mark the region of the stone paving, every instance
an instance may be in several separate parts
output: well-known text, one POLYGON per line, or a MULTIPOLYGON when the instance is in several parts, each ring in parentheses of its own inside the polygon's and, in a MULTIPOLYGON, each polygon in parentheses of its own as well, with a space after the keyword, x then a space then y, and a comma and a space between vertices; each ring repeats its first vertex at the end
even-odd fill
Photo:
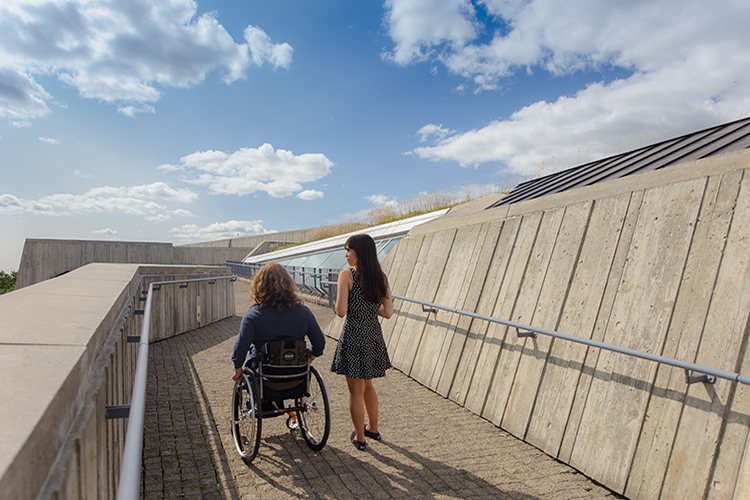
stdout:
MULTIPOLYGON (((150 346, 144 457, 144 499, 178 498, 193 499, 392 499, 444 499, 489 498, 524 500, 612 499, 623 498, 594 483, 581 474, 414 381, 394 369, 375 383, 380 402, 382 442, 367 440, 367 451, 356 450, 349 440, 352 429, 348 411, 348 396, 344 377, 333 374, 329 369, 336 342, 329 338, 324 356, 314 361, 328 387, 332 413, 332 431, 326 447, 319 452, 310 451, 299 432, 286 429, 284 417, 264 420, 259 454, 251 464, 245 464, 234 450, 229 425, 232 386, 230 356, 241 318, 234 317, 150 346)), ((333 316, 329 308, 308 303, 323 327, 333 316)), ((239 290, 237 311, 244 311, 247 304, 239 290)))

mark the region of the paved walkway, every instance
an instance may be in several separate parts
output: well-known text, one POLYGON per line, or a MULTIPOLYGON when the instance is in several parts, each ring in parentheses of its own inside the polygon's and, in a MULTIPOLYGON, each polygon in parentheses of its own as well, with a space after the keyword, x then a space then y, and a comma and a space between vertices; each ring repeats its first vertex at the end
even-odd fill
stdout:
MULTIPOLYGON (((352 427, 348 412, 348 398, 345 379, 328 371, 336 341, 328 339, 325 355, 315 361, 328 387, 332 410, 332 431, 326 447, 318 453, 310 450, 299 433, 287 430, 284 417, 264 420, 259 456, 248 466, 235 453, 229 425, 232 384, 229 358, 241 318, 234 317, 150 346, 144 457, 144 500, 167 498, 202 499, 371 499, 443 499, 488 498, 523 500, 615 499, 621 497, 591 482, 584 476, 426 388, 394 369, 375 382, 380 400, 382 442, 368 441, 368 451, 357 451, 349 441, 352 427)), ((309 304, 323 327, 333 316, 329 308, 309 304)), ((239 312, 247 307, 244 290, 237 290, 239 312)))

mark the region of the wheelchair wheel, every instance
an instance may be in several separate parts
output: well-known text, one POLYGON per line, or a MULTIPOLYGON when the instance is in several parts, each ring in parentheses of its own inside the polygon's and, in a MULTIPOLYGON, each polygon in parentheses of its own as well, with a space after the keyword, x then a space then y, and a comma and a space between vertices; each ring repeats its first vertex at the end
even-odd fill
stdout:
POLYGON ((232 402, 232 417, 231 426, 234 443, 238 453, 247 462, 253 461, 258 452, 260 442, 262 421, 261 414, 260 396, 257 379, 254 373, 250 372, 244 374, 243 379, 235 384, 232 402))
POLYGON ((322 378, 315 367, 310 367, 311 373, 309 388, 309 396, 299 398, 298 406, 302 406, 305 408, 297 412, 297 416, 304 439, 310 448, 316 451, 321 450, 325 445, 330 433, 330 408, 327 390, 322 378))

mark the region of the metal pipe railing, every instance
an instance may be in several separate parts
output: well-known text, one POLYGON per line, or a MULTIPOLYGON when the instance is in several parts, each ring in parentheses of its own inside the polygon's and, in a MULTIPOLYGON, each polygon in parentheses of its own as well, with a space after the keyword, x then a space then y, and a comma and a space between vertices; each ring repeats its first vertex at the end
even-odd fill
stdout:
POLYGON ((143 316, 143 323, 141 331, 130 405, 123 453, 117 495, 117 500, 138 500, 140 495, 140 485, 145 407, 146 387, 152 294, 154 289, 158 289, 162 285, 203 281, 213 281, 223 279, 233 279, 237 276, 224 276, 220 277, 202 278, 168 281, 154 282, 149 285, 143 316))
POLYGON ((583 338, 567 334, 479 314, 393 294, 393 298, 419 304, 432 308, 434 312, 439 309, 475 318, 516 328, 518 337, 535 337, 539 334, 547 335, 553 337, 636 357, 684 369, 686 373, 686 382, 714 382, 710 377, 717 377, 750 385, 750 377, 726 371, 645 352, 602 342, 583 338), (709 377, 690 375, 690 371, 705 375, 709 377))
MULTIPOLYGON (((518 337, 536 337, 538 333, 556 338, 582 344, 684 369, 686 383, 701 382, 714 382, 713 376, 750 385, 750 377, 697 364, 632 349, 550 330, 543 329, 515 322, 492 317, 393 294, 393 298, 420 304, 429 307, 434 310, 439 309, 516 328, 518 337)), ((337 284, 333 279, 335 274, 329 272, 327 281, 323 281, 324 270, 322 268, 320 273, 314 273, 321 276, 320 285, 327 285, 327 290, 319 290, 323 293, 327 292, 329 296, 329 303, 333 309, 335 303, 335 297, 333 293, 337 284)), ((295 268, 289 271, 299 273, 305 268, 295 268)), ((242 263, 236 263, 248 266, 253 265, 242 263)), ((236 272, 233 266, 232 271, 236 272)))

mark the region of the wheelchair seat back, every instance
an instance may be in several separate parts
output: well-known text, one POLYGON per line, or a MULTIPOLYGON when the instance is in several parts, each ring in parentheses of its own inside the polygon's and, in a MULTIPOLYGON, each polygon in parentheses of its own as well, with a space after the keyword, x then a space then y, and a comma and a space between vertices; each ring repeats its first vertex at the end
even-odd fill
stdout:
POLYGON ((259 370, 259 375, 262 382, 261 393, 263 399, 286 399, 298 397, 307 391, 307 384, 309 373, 309 362, 310 356, 304 339, 288 339, 265 344, 261 350, 259 370))

